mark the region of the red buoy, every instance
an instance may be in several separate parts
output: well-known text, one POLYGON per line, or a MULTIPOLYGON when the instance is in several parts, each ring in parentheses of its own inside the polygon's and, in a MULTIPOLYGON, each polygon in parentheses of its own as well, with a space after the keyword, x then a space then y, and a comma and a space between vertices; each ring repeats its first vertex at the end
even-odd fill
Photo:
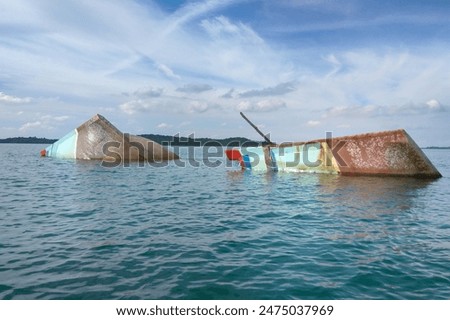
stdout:
POLYGON ((241 150, 233 149, 228 149, 224 151, 228 159, 232 161, 239 161, 240 164, 242 168, 245 168, 245 163, 244 165, 243 157, 240 151, 241 150))
POLYGON ((242 159, 242 155, 240 151, 236 149, 226 149, 225 152, 229 160, 236 161, 241 161, 242 159))
POLYGON ((44 149, 40 151, 40 153, 41 157, 45 157, 46 155, 46 150, 44 149))

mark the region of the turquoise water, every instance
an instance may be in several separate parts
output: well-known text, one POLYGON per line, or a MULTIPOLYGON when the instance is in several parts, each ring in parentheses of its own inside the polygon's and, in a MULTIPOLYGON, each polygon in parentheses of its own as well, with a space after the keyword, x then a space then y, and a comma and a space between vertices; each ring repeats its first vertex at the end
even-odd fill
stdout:
POLYGON ((216 168, 187 166, 151 167, 104 168, 97 162, 66 161, 39 157, 40 145, 0 145, 0 298, 6 299, 450 299, 450 150, 424 150, 445 177, 432 181, 392 178, 347 177, 316 174, 263 173, 245 172, 223 165, 216 168))

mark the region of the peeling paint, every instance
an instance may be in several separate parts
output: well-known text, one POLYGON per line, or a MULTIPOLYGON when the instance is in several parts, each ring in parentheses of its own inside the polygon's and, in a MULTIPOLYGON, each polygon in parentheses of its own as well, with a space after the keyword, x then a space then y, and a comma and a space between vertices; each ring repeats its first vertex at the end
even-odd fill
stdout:
POLYGON ((352 175, 408 176, 431 178, 441 177, 440 173, 404 129, 399 130, 388 131, 327 139, 322 139, 306 142, 289 143, 272 146, 258 147, 243 149, 241 154, 245 155, 247 150, 251 149, 253 160, 257 165, 250 167, 254 170, 265 170, 295 172, 307 172, 352 175))
POLYGON ((138 161, 146 160, 151 161, 157 161, 178 159, 179 157, 154 141, 141 137, 123 133, 102 116, 97 114, 89 120, 84 123, 56 142, 45 149, 46 156, 51 157, 70 159, 91 160, 102 160, 111 161, 115 160, 138 161), (105 145, 116 144, 106 149, 111 152, 105 153, 105 145))

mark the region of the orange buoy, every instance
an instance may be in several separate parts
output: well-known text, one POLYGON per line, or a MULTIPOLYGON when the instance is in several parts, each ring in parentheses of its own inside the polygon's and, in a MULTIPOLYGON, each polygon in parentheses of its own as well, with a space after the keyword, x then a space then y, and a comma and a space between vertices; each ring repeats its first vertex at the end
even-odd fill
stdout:
POLYGON ((40 153, 41 157, 45 157, 46 155, 46 150, 44 149, 40 151, 40 153))

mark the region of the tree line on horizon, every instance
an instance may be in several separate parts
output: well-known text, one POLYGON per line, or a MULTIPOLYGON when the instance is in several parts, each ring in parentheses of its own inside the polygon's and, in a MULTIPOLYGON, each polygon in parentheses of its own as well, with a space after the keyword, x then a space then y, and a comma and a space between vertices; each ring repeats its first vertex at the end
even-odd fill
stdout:
MULTIPOLYGON (((250 147, 262 145, 266 145, 265 142, 251 140, 244 137, 233 137, 221 139, 185 137, 153 134, 142 134, 141 136, 156 142, 162 145, 175 146, 202 146, 206 145, 211 146, 250 147)), ((0 144, 5 144, 9 143, 14 144, 52 144, 59 139, 54 139, 31 137, 13 137, 11 138, 0 139, 0 144)), ((432 146, 425 147, 421 149, 450 149, 450 146, 446 147, 432 146)))
MULTIPOLYGON (((245 146, 249 147, 261 145, 262 142, 255 141, 242 137, 233 137, 221 139, 203 138, 186 137, 152 134, 142 134, 141 136, 156 142, 162 145, 175 146, 202 146, 206 145, 211 146, 228 146, 232 147, 245 146)), ((33 137, 11 137, 13 138, 0 139, 0 143, 23 144, 52 144, 59 139, 53 139, 33 137)))

